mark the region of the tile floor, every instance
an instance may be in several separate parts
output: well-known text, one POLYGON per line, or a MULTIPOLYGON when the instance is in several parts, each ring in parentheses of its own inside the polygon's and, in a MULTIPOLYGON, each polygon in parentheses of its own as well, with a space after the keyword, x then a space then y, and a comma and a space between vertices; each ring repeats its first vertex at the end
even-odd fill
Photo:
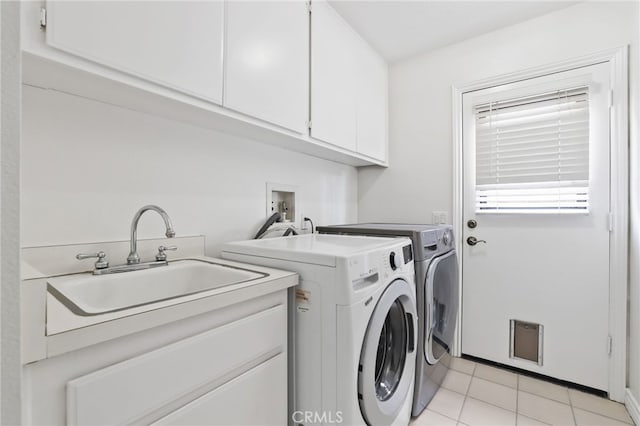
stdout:
POLYGON ((507 425, 516 426, 557 425, 562 426, 626 426, 634 424, 623 405, 609 400, 554 384, 460 358, 454 358, 441 388, 423 413, 411 421, 411 426, 474 426, 478 425, 497 426, 507 425))

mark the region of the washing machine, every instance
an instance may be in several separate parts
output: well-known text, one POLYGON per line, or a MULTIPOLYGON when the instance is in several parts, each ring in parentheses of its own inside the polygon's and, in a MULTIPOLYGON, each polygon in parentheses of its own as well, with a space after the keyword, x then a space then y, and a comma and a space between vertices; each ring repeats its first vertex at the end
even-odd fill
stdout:
POLYGON ((290 372, 289 395, 290 424, 407 425, 410 419, 414 381, 417 337, 417 310, 411 241, 406 238, 377 238, 312 234, 262 240, 253 240, 224 244, 222 258, 293 271, 299 274, 299 283, 290 297, 290 372))
POLYGON ((399 224, 387 223, 367 223, 360 224, 317 227, 318 232, 326 234, 384 236, 402 236, 411 238, 415 257, 415 271, 418 311, 418 345, 420 352, 416 359, 416 372, 412 416, 417 416, 424 410, 439 388, 447 374, 450 358, 450 350, 455 337, 456 320, 458 315, 459 299, 458 265, 453 235, 452 225, 399 224))

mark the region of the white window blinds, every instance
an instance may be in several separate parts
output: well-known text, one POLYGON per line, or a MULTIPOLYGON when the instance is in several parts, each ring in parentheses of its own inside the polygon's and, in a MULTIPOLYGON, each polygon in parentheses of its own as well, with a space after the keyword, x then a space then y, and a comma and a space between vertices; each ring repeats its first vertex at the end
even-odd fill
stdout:
POLYGON ((589 150, 589 98, 588 87, 579 87, 524 97, 475 105, 476 167, 476 212, 547 213, 588 212, 589 150))

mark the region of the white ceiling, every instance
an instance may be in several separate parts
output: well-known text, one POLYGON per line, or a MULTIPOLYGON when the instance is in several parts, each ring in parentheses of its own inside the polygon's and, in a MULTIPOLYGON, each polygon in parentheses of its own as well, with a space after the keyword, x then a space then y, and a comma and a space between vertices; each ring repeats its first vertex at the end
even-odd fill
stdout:
POLYGON ((389 62, 394 62, 467 39, 485 33, 539 16, 578 3, 574 1, 439 1, 428 0, 416 1, 398 0, 394 1, 360 0, 330 0, 331 4, 346 21, 352 26, 389 62))

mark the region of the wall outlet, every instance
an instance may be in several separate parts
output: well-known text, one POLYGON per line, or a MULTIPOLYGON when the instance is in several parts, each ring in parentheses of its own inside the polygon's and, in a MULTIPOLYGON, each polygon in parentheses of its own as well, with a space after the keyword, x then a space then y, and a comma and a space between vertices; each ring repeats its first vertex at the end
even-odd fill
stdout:
POLYGON ((447 224, 448 222, 448 213, 445 211, 433 211, 432 214, 432 224, 447 224))

